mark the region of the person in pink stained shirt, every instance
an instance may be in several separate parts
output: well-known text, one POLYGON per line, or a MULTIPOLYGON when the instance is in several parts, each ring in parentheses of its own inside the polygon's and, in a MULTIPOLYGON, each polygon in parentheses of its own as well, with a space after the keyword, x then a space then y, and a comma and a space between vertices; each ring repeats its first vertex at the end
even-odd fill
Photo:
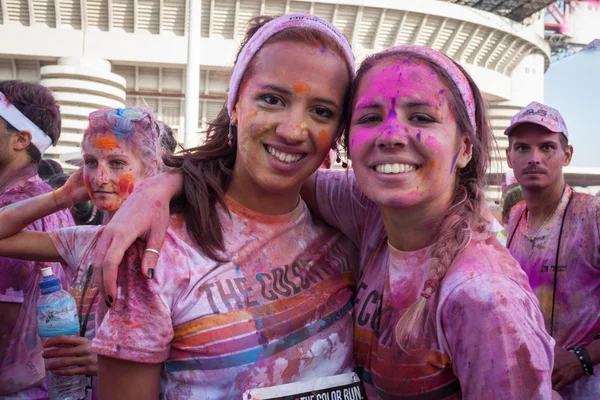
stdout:
POLYGON ((254 19, 237 57, 230 84, 228 100, 216 120, 210 122, 206 143, 169 161, 179 171, 143 182, 133 195, 146 197, 146 203, 134 210, 124 203, 124 212, 118 212, 100 238, 96 251, 105 254, 105 244, 120 246, 128 241, 114 234, 136 237, 136 225, 118 226, 123 217, 163 220, 173 191, 183 192, 179 205, 181 212, 171 218, 164 243, 157 251, 152 240, 136 243, 129 249, 119 270, 105 271, 104 278, 112 276, 116 279, 107 286, 107 299, 111 306, 95 338, 91 349, 99 354, 100 396, 109 399, 152 398, 183 399, 241 399, 245 391, 349 373, 353 371, 352 348, 352 301, 357 250, 348 239, 312 216, 299 194, 303 182, 320 166, 340 133, 355 62, 345 37, 326 20, 306 14, 292 14, 276 18, 254 19), (165 198, 148 202, 152 182, 159 182, 165 198), (153 256, 156 267, 141 273, 142 254, 153 256))
MULTIPOLYGON (((52 192, 43 192, 34 197, 14 203, 0 210, 0 256, 7 256, 25 260, 34 260, 44 262, 61 262, 72 281, 62 281, 71 284, 70 292, 75 298, 80 319, 80 336, 61 336, 50 339, 43 346, 48 348, 43 354, 43 358, 61 358, 47 365, 50 371, 58 375, 84 374, 90 377, 97 376, 97 356, 90 352, 91 342, 106 307, 98 307, 101 297, 93 280, 93 270, 90 264, 93 249, 102 230, 102 226, 77 226, 65 228, 48 224, 44 232, 33 232, 24 228, 33 221, 62 212, 74 204, 91 199, 104 216, 104 223, 108 222, 139 181, 156 173, 163 165, 161 155, 166 152, 161 145, 163 139, 151 113, 138 109, 109 109, 93 112, 89 117, 89 124, 84 133, 82 144, 82 157, 84 166, 69 179, 64 186, 52 192)), ((6 276, 14 276, 23 272, 13 266, 11 271, 6 265, 6 276)), ((96 380, 90 378, 88 396, 96 395, 90 389, 96 385, 96 380)), ((31 280, 40 275, 38 270, 28 271, 31 280)), ((37 337, 34 312, 34 324, 29 335, 37 337)))
MULTIPOLYGON (((49 90, 37 84, 18 81, 0 81, 0 208, 51 191, 51 187, 42 181, 37 174, 38 165, 45 150, 60 139, 61 118, 58 104, 49 90)), ((45 399, 48 395, 45 380, 45 371, 42 356, 42 344, 37 334, 36 323, 36 303, 40 294, 38 286, 41 267, 51 267, 55 275, 62 278, 63 286, 68 289, 68 281, 60 264, 28 261, 0 257, 0 397, 8 399, 45 399)), ((75 225, 68 209, 31 220, 24 229, 34 232, 41 232, 75 225)))
POLYGON ((351 112, 345 139, 353 170, 345 176, 335 171, 318 170, 315 179, 305 185, 303 195, 328 223, 339 229, 361 247, 361 269, 355 302, 354 352, 357 372, 364 382, 370 399, 404 398, 437 399, 546 399, 552 398, 551 375, 553 340, 545 331, 538 303, 521 268, 490 231, 483 182, 494 142, 480 92, 464 69, 437 51, 422 46, 397 46, 367 58, 358 70, 351 98, 351 112))
POLYGON ((545 105, 533 102, 511 118, 511 125, 505 132, 509 139, 509 147, 506 152, 507 160, 522 188, 524 200, 516 205, 510 214, 507 244, 512 255, 517 259, 528 276, 531 286, 540 302, 546 329, 556 341, 554 366, 552 378, 554 387, 566 399, 600 399, 600 295, 600 199, 594 196, 575 192, 564 182, 563 167, 569 165, 573 154, 573 147, 568 144, 568 132, 565 122, 558 111, 545 105))

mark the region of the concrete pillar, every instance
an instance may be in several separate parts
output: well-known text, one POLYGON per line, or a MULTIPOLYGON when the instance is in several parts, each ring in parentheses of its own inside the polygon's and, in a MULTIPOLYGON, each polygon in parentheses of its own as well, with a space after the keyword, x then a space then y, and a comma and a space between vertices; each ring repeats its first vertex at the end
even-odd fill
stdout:
POLYGON ((84 57, 64 57, 58 59, 58 65, 45 66, 41 68, 40 74, 41 78, 40 83, 52 90, 55 97, 60 105, 62 117, 62 133, 57 146, 51 148, 45 153, 45 157, 58 158, 62 161, 71 158, 76 158, 79 153, 83 132, 87 126, 89 113, 104 108, 115 108, 124 107, 126 79, 111 72, 111 65, 109 61, 103 59, 84 57))
POLYGON ((190 9, 189 18, 188 47, 188 54, 186 70, 185 105, 184 136, 184 146, 188 147, 198 133, 199 117, 200 73, 200 33, 202 0, 189 0, 190 9))

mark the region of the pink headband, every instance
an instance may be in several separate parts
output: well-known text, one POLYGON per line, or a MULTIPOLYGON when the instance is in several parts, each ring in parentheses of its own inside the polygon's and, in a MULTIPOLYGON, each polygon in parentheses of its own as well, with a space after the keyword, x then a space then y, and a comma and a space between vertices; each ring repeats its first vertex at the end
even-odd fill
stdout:
POLYGON ((422 56, 445 70, 453 81, 459 90, 468 112, 469 119, 474 133, 477 134, 477 129, 475 107, 476 106, 473 93, 466 77, 451 59, 436 50, 424 46, 406 45, 401 45, 389 48, 379 53, 380 55, 397 52, 410 53, 414 53, 422 56))
POLYGON ((250 61, 267 41, 277 33, 290 28, 310 28, 321 32, 337 42, 342 48, 353 73, 354 73, 354 57, 349 43, 343 34, 329 22, 316 16, 307 14, 288 14, 277 18, 267 23, 258 30, 247 42, 244 46, 235 65, 230 82, 228 93, 227 107, 230 118, 236 104, 240 83, 250 61))

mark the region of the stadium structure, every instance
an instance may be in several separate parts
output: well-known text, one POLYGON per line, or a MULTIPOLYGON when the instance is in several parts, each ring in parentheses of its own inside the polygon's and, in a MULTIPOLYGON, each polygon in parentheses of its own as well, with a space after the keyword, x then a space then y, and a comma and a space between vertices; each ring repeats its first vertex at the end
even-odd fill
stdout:
MULTIPOLYGON (((214 118, 221 108, 225 97, 232 63, 249 19, 262 14, 275 15, 298 12, 315 14, 332 22, 349 38, 359 60, 371 53, 393 45, 410 43, 431 46, 458 61, 471 73, 484 94, 500 148, 506 146, 506 140, 502 133, 517 110, 534 100, 544 101, 544 72, 550 63, 551 48, 544 38, 544 9, 554 1, 528 0, 462 0, 447 1, 425 0, 135 0, 0 0, 0 79, 21 79, 38 82, 52 89, 61 105, 63 116, 63 132, 59 145, 49 150, 46 156, 58 159, 77 150, 90 112, 99 108, 135 105, 150 108, 176 132, 179 141, 188 145, 196 142, 207 120, 214 118)), ((499 173, 507 168, 501 155, 497 155, 494 172, 499 173)))

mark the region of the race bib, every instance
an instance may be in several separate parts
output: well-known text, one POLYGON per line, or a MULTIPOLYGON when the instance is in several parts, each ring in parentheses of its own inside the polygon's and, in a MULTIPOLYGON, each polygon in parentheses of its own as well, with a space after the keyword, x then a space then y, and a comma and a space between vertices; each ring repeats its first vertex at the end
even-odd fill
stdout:
POLYGON ((365 400, 367 399, 364 389, 360 380, 354 372, 345 374, 299 382, 269 387, 247 390, 243 395, 243 400, 365 400))

